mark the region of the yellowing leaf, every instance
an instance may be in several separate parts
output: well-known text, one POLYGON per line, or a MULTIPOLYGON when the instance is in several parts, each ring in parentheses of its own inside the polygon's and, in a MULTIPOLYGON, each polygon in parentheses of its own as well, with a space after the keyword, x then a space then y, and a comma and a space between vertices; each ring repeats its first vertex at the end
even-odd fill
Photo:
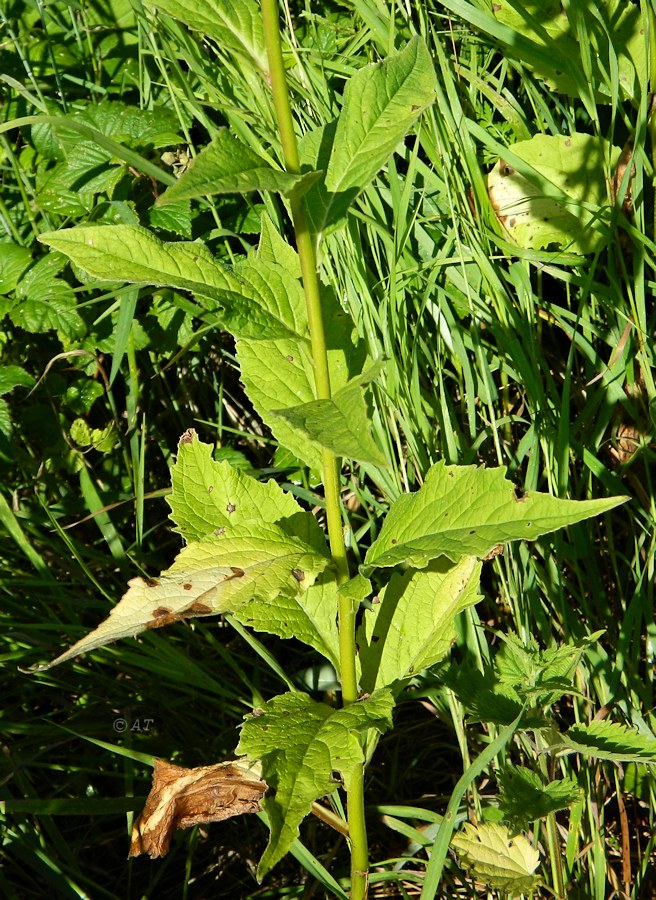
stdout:
POLYGON ((236 610, 254 598, 272 602, 280 593, 291 596, 308 589, 330 560, 296 537, 291 537, 275 525, 259 525, 234 526, 229 535, 213 537, 191 544, 182 550, 171 567, 158 578, 151 579, 135 578, 130 581, 128 591, 100 626, 50 663, 38 667, 37 671, 48 669, 84 652, 95 649, 125 637, 133 637, 147 629, 158 628, 189 617, 210 615, 236 610))
POLYGON ((575 253, 585 254, 601 249, 607 239, 607 227, 604 231, 604 216, 609 206, 605 174, 609 167, 614 170, 621 151, 607 142, 586 134, 576 134, 555 136, 539 135, 510 146, 508 159, 500 159, 488 176, 488 190, 491 203, 502 226, 512 241, 522 248, 542 249, 553 245, 575 253), (521 162, 534 172, 526 178, 517 168, 521 162))
POLYGON ((487 823, 476 826, 466 823, 461 831, 452 840, 451 845, 457 854, 459 862, 463 867, 470 870, 474 878, 500 890, 516 893, 528 893, 535 889, 539 883, 539 878, 534 874, 539 864, 539 852, 521 835, 511 838, 510 833, 505 826, 494 823, 487 823))

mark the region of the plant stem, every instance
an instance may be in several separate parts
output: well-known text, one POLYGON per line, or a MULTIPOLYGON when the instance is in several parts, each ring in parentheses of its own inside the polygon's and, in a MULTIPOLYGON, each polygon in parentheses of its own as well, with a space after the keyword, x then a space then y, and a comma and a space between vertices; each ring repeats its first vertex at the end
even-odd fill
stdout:
MULTIPOLYGON (((315 250, 303 199, 291 195, 290 206, 305 293, 317 400, 327 400, 332 397, 315 250)), ((300 164, 281 47, 278 0, 261 0, 272 91, 286 168, 289 173, 300 173, 300 164)), ((348 823, 351 853, 352 900, 363 900, 368 894, 368 849, 364 811, 364 766, 356 768, 347 796, 348 823)), ((322 468, 329 542, 333 561, 337 571, 337 584, 342 585, 350 578, 342 527, 340 503, 340 463, 335 454, 324 448, 322 452, 322 468)), ((344 705, 355 702, 359 696, 356 671, 355 614, 352 601, 340 595, 338 617, 342 697, 344 705)))

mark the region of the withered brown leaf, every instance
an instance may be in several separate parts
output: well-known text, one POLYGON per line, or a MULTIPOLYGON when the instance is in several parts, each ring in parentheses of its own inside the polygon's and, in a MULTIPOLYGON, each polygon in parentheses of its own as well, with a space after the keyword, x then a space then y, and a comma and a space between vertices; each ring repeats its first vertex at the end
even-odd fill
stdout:
POLYGON ((155 758, 152 787, 140 816, 134 822, 129 856, 133 857, 146 853, 153 859, 165 855, 169 848, 175 828, 187 828, 194 825, 220 821, 236 815, 259 812, 261 798, 268 787, 244 761, 239 760, 190 769, 174 765, 164 760, 155 758))

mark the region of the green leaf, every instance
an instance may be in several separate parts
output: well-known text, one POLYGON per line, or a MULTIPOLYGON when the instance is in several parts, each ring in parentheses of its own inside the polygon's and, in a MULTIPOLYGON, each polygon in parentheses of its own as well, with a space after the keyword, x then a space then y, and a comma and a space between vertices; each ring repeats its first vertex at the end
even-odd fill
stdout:
POLYGON ((349 80, 345 89, 343 106, 339 119, 305 135, 298 148, 304 169, 327 171, 325 183, 314 185, 307 194, 306 204, 313 231, 319 234, 338 224, 359 192, 366 187, 389 158, 420 115, 435 99, 435 72, 427 47, 421 38, 415 36, 403 50, 379 63, 364 67, 349 80))
POLYGON ((300 280, 302 274, 298 254, 284 239, 273 223, 269 215, 265 212, 261 218, 261 230, 257 253, 257 259, 267 263, 276 263, 283 266, 291 276, 300 280))
POLYGON ((192 238, 192 219, 190 202, 185 200, 173 203, 162 209, 158 206, 151 206, 148 210, 148 221, 153 228, 171 232, 186 238, 192 238))
POLYGON ((584 3, 578 8, 579 17, 574 16, 557 0, 525 0, 520 4, 507 0, 495 0, 492 8, 495 18, 536 44, 547 49, 549 54, 520 53, 521 61, 547 82, 552 89, 578 99, 581 92, 581 79, 584 73, 581 51, 582 39, 588 44, 592 71, 592 81, 589 86, 597 103, 612 102, 612 88, 607 73, 612 65, 616 63, 619 89, 625 98, 638 100, 646 85, 647 58, 643 22, 639 6, 618 0, 599 0, 594 6, 595 14, 587 10, 584 3), (577 33, 577 17, 585 32, 577 33))
POLYGON ((273 415, 282 418, 305 435, 317 447, 330 449, 335 455, 379 466, 387 466, 387 461, 371 437, 371 428, 363 386, 369 383, 377 374, 378 368, 373 372, 366 373, 353 379, 342 389, 334 393, 330 400, 315 400, 287 409, 274 410, 273 415))
POLYGON ((363 753, 358 734, 371 728, 383 732, 390 727, 394 701, 390 692, 380 691, 371 697, 340 709, 317 703, 305 694, 297 693, 278 696, 245 720, 236 753, 262 762, 262 776, 271 790, 262 802, 271 828, 270 840, 258 867, 258 879, 262 878, 286 853, 299 832, 299 825, 310 810, 313 802, 334 790, 342 780, 347 790, 356 768, 363 764, 363 753))
POLYGON ((254 598, 272 602, 280 593, 292 597, 308 588, 331 561, 297 538, 293 538, 275 525, 247 524, 231 527, 230 534, 215 536, 190 544, 182 550, 171 567, 158 578, 151 579, 135 578, 129 582, 129 589, 102 624, 50 663, 40 667, 36 671, 48 669, 78 655, 125 637, 133 637, 147 629, 161 627, 186 618, 234 611, 254 598))
POLYGON ((35 381, 34 377, 23 368, 17 365, 5 365, 0 367, 0 396, 10 392, 17 386, 28 387, 32 387, 35 381))
POLYGON ((494 823, 487 823, 476 826, 466 822, 463 829, 452 838, 451 845, 457 854, 460 865, 471 871, 473 878, 494 888, 514 894, 523 893, 530 893, 538 887, 540 880, 534 873, 540 862, 539 852, 521 835, 511 838, 510 833, 505 826, 494 823))
POLYGON ((644 734, 635 729, 631 729, 619 723, 595 720, 588 724, 573 726, 564 734, 560 736, 554 749, 560 752, 577 752, 586 757, 614 760, 620 762, 638 762, 656 765, 656 737, 650 734, 644 734))
POLYGON ((226 463, 212 460, 212 446, 199 441, 194 429, 190 429, 180 439, 177 458, 172 470, 172 492, 168 499, 172 511, 170 516, 178 526, 177 530, 187 542, 200 540, 220 529, 259 522, 273 524, 302 510, 291 494, 285 492, 271 479, 264 485, 226 463))
POLYGON ((252 0, 147 0, 146 6, 158 9, 192 29, 198 31, 217 40, 222 47, 251 59, 265 76, 268 72, 268 65, 261 14, 258 4, 252 0))
POLYGON ((85 226, 41 234, 39 240, 66 254, 79 266, 95 278, 178 288, 190 291, 202 300, 223 327, 238 336, 262 339, 293 336, 307 340, 304 296, 299 282, 287 274, 281 266, 259 263, 255 266, 247 262, 231 271, 214 259, 205 245, 199 242, 162 242, 146 229, 138 226, 118 225, 114 226, 85 226))
POLYGON ((454 619, 457 614, 480 600, 479 587, 481 564, 475 557, 465 557, 455 564, 442 560, 426 570, 394 574, 371 610, 365 610, 357 640, 362 671, 361 688, 369 692, 381 687, 390 687, 436 663, 448 653, 455 636, 454 619))
POLYGON ((10 317, 14 324, 32 333, 44 333, 54 329, 62 342, 78 339, 85 334, 85 324, 78 312, 75 293, 66 281, 56 277, 66 264, 65 258, 55 253, 50 253, 37 261, 23 277, 16 290, 16 301, 10 311, 10 317))
MULTIPOLYGON (((308 349, 295 341, 294 340, 260 341, 240 340, 237 344, 237 355, 246 391, 257 412, 270 428, 278 441, 313 470, 319 471, 321 467, 321 453, 317 446, 304 432, 276 414, 276 410, 295 407, 315 400, 314 368, 308 349)), ((322 301, 328 350, 328 359, 332 390, 337 393, 355 375, 362 371, 366 353, 363 342, 353 343, 353 322, 340 307, 333 295, 326 293, 322 301)))
POLYGON ((345 89, 343 108, 339 117, 325 183, 326 189, 333 194, 357 193, 367 185, 387 160, 421 114, 435 99, 436 77, 430 54, 423 40, 416 35, 402 51, 377 64, 364 67, 349 80, 345 89))
POLYGON ((293 638, 313 647, 331 663, 335 670, 339 670, 339 641, 337 627, 337 588, 333 574, 324 571, 306 591, 293 597, 279 596, 274 603, 258 600, 254 600, 234 613, 235 617, 244 625, 258 631, 274 634, 284 639, 293 638))
POLYGON ((582 791, 575 778, 568 777, 545 784, 539 774, 526 767, 506 765, 498 777, 501 794, 499 804, 504 816, 513 826, 526 827, 529 823, 559 810, 564 809, 581 799, 582 791))
POLYGON ((4 295, 14 290, 19 282, 21 276, 30 265, 32 261, 32 257, 30 251, 26 248, 13 243, 0 243, 0 295, 4 295))
POLYGON ((418 568, 426 566, 429 561, 443 555, 454 561, 464 555, 485 557, 500 543, 516 540, 534 540, 541 535, 607 511, 629 498, 611 498, 577 502, 555 498, 550 495, 530 492, 519 498, 514 494, 513 485, 505 479, 506 467, 486 469, 473 466, 449 466, 440 461, 429 470, 424 484, 419 491, 400 497, 391 507, 380 534, 366 555, 365 566, 393 566, 403 562, 418 568))
POLYGON ((500 223, 512 241, 523 248, 541 249, 553 245, 584 255, 601 249, 607 241, 608 228, 603 227, 603 215, 609 208, 606 177, 606 171, 615 169, 622 150, 592 135, 575 133, 571 135, 538 135, 510 146, 508 159, 500 159, 488 176, 488 190, 491 202, 500 223), (517 169, 518 164, 527 177, 517 169))
POLYGON ((157 206, 216 194, 231 193, 247 193, 253 191, 269 191, 288 194, 303 183, 308 187, 320 173, 291 174, 274 168, 260 156, 233 136, 227 128, 221 128, 217 133, 210 144, 198 154, 178 180, 159 197, 157 206))

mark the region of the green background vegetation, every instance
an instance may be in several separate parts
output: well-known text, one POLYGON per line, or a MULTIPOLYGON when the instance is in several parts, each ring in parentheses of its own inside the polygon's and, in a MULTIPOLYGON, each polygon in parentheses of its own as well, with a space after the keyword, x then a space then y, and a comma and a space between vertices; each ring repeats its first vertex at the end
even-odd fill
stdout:
MULTIPOLYGON (((338 878, 348 873, 342 839, 320 822, 308 819, 301 834, 307 856, 285 860, 258 889, 253 872, 267 840, 264 825, 250 817, 179 834, 164 861, 126 860, 130 811, 139 811, 151 778, 140 752, 194 767, 230 756, 243 715, 286 687, 285 676, 322 694, 336 688, 303 646, 250 635, 237 624, 198 620, 117 644, 38 677, 16 671, 52 657, 102 620, 134 574, 152 575, 167 567, 181 544, 168 522, 169 469, 179 436, 190 426, 216 448, 215 457, 279 482, 311 510, 321 505, 313 475, 276 443, 243 394, 233 340, 183 293, 96 282, 36 241, 41 233, 79 224, 144 224, 165 240, 202 238, 218 258, 232 264, 257 245, 264 212, 282 229, 286 221, 281 199, 263 193, 153 206, 180 168, 224 125, 264 157, 282 160, 272 105, 254 60, 132 0, 97 3, 0 2, 0 154, 0 543, 3 632, 3 827, 0 889, 6 897, 312 896, 314 857, 338 878)), ((571 500, 630 494, 628 505, 535 543, 509 547, 484 568, 485 601, 460 619, 451 669, 419 675, 395 712, 396 730, 383 737, 367 778, 374 896, 400 896, 421 878, 426 860, 415 827, 424 820, 428 839, 464 768, 499 733, 489 710, 471 709, 457 679, 460 665, 488 671, 509 631, 548 650, 571 641, 586 647, 570 692, 552 711, 562 727, 606 716, 653 736, 655 506, 651 467, 656 416, 653 349, 653 178, 648 67, 628 84, 618 59, 634 28, 603 42, 595 4, 573 3, 576 40, 557 28, 560 3, 537 38, 511 19, 503 26, 482 2, 358 3, 290 4, 285 54, 299 135, 336 118, 347 78, 423 34, 437 70, 437 100, 373 184, 354 203, 345 226, 321 241, 321 274, 351 314, 372 357, 388 357, 373 393, 373 438, 390 463, 388 470, 362 465, 343 470, 343 501, 350 514, 352 559, 361 563, 381 515, 402 492, 416 489, 434 461, 505 465, 519 492, 538 489, 571 500), (596 254, 517 249, 499 229, 483 180, 508 145, 537 134, 568 135, 578 130, 622 146, 634 139, 631 219, 616 208, 596 254), (545 65, 545 60, 569 60, 573 80, 563 86, 545 65)), ((534 808, 534 842, 543 848, 541 876, 553 888, 563 882, 570 897, 652 896, 654 777, 643 764, 546 757, 537 734, 508 745, 469 793, 459 812, 493 821, 518 764, 544 782, 571 779, 584 791, 547 825, 534 808)), ((438 896, 479 896, 485 893, 450 858, 438 896)), ((648 59, 651 3, 628 4, 648 59)))

